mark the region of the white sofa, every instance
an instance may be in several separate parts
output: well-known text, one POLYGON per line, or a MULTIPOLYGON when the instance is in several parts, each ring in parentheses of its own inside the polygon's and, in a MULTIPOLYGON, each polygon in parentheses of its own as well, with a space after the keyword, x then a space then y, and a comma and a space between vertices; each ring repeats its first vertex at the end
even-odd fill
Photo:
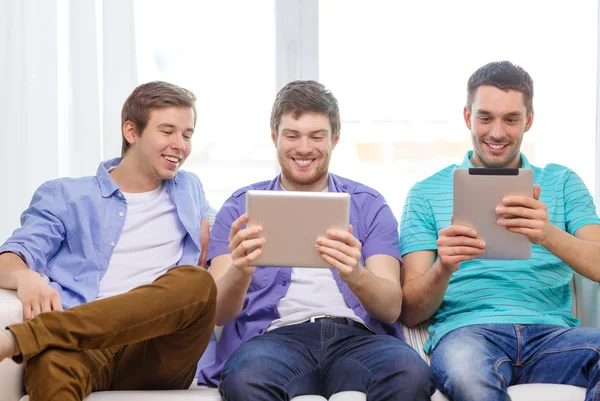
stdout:
MULTIPOLYGON (((199 386, 193 384, 189 390, 169 391, 137 391, 97 392, 87 397, 85 401, 130 401, 134 400, 155 401, 172 401, 185 400, 208 401, 222 401, 217 390, 199 386)), ((508 389, 513 401, 585 401, 585 389, 579 387, 563 385, 535 384, 513 386, 508 389)), ((600 285, 581 277, 576 276, 573 282, 574 302, 574 312, 585 326, 600 327, 600 285)), ((0 401, 28 401, 28 396, 24 395, 23 380, 23 367, 14 363, 10 360, 0 361, 0 401)), ((22 321, 22 312, 21 303, 14 291, 0 290, 0 328, 22 321)), ((329 401, 366 401, 366 396, 361 392, 342 392, 331 397, 329 401)), ((293 401, 321 401, 326 399, 320 396, 306 395, 308 396, 295 397, 293 401)), ((438 390, 430 400, 434 401, 448 401, 438 390)))

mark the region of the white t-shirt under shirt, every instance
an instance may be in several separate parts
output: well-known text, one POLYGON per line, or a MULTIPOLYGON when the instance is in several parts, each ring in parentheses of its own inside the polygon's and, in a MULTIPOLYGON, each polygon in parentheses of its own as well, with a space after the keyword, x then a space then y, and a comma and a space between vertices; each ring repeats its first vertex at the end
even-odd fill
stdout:
POLYGON ((178 216, 176 209, 169 196, 163 184, 153 191, 142 193, 123 193, 127 203, 127 215, 121 235, 113 251, 107 271, 101 279, 97 299, 125 293, 139 286, 149 284, 165 273, 179 261, 183 253, 183 241, 187 233, 178 216))
POLYGON ((363 320, 359 318, 347 304, 336 282, 331 269, 321 268, 293 267, 290 285, 285 296, 280 299, 277 306, 280 318, 273 321, 267 331, 273 330, 277 328, 304 322, 315 316, 325 315, 339 317, 344 317, 364 324, 363 320))

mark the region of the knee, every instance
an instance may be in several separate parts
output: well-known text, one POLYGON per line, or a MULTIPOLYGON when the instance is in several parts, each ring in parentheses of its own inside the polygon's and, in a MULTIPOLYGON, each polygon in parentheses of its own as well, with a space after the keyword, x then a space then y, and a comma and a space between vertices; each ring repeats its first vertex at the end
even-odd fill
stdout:
POLYGON ((222 396, 225 401, 231 400, 252 399, 257 399, 262 398, 258 395, 264 391, 265 376, 261 374, 263 366, 259 358, 254 358, 251 354, 239 355, 234 354, 225 365, 223 370, 219 387, 222 396))
POLYGON ((424 393, 431 395, 435 390, 435 382, 430 368, 427 364, 413 349, 406 347, 396 359, 396 369, 397 375, 403 387, 407 389, 411 388, 414 389, 415 394, 420 394, 424 393))
POLYGON ((177 281, 175 288, 176 291, 182 294, 187 294, 200 297, 203 300, 212 301, 216 300, 217 289, 216 284, 211 274, 205 269, 201 267, 189 265, 183 265, 173 268, 170 272, 177 281))

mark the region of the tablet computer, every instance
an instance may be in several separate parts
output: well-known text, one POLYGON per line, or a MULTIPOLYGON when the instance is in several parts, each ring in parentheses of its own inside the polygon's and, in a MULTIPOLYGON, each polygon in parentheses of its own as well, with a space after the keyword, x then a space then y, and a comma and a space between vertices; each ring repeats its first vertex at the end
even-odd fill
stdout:
POLYGON ((534 175, 532 170, 528 169, 494 168, 457 168, 454 172, 454 186, 453 223, 474 228, 482 239, 486 242, 486 252, 477 258, 482 259, 523 260, 531 258, 531 243, 525 235, 511 232, 496 223, 499 216, 495 210, 505 196, 512 195, 533 196, 534 175))
POLYGON ((326 235, 327 230, 331 229, 348 230, 350 207, 350 195, 346 193, 338 193, 295 191, 274 191, 250 190, 246 193, 246 211, 249 217, 247 227, 258 225, 262 226, 263 230, 260 236, 266 238, 262 253, 252 265, 259 266, 317 267, 326 268, 332 268, 315 248, 317 237, 326 235))

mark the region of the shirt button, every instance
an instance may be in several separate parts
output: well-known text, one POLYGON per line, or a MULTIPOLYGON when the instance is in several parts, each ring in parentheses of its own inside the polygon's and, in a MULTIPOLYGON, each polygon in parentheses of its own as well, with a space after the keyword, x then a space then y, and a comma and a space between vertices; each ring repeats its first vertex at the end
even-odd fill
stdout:
POLYGON ((261 329, 259 330, 259 334, 261 334, 265 331, 262 329, 261 329))
POLYGON ((270 310, 269 308, 270 312, 274 312, 274 308, 270 308, 270 310))
POLYGON ((119 212, 119 216, 123 217, 124 215, 124 213, 123 212, 119 212))
POLYGON ((286 280, 285 282, 284 280, 282 283, 282 287, 283 285, 285 287, 287 284, 286 280))
POLYGON ((113 247, 116 245, 114 241, 113 240, 110 244, 112 248, 113 247))

